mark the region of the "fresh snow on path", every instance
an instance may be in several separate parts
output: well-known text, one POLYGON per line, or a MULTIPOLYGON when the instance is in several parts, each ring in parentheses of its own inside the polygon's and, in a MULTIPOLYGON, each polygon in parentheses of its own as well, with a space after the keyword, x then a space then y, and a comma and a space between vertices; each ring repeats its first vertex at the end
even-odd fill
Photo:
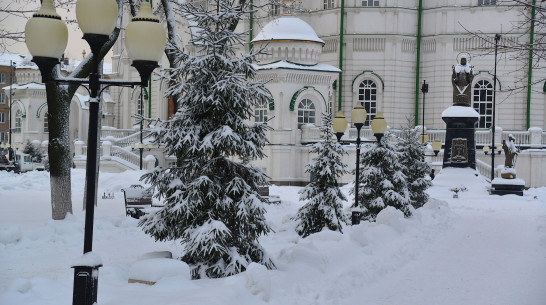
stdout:
MULTIPOLYGON (((529 189, 523 195, 491 196, 487 194, 487 183, 468 169, 444 169, 434 180, 434 186, 428 191, 433 199, 409 218, 404 218, 398 210, 387 209, 380 213, 376 223, 363 222, 357 226, 344 226, 344 235, 327 230, 303 239, 294 232, 296 223, 292 218, 302 204, 298 201, 300 187, 271 187, 271 193, 281 197, 282 203, 268 207, 267 220, 275 231, 260 240, 277 266, 277 270, 267 270, 261 265, 251 264, 246 272, 224 279, 189 280, 188 269, 184 263, 162 259, 149 253, 170 250, 177 259, 184 248, 177 242, 156 242, 139 228, 136 220, 125 216, 121 188, 137 183, 142 172, 127 172, 119 174, 100 173, 98 206, 96 210, 93 252, 100 256, 103 266, 99 273, 98 305, 136 304, 169 305, 225 304, 334 305, 338 304, 403 305, 546 305, 546 188, 529 189), (159 281, 153 286, 127 282, 130 277, 136 275, 143 280, 149 278, 159 281), (459 199, 453 199, 449 188, 463 184, 469 191, 459 193, 459 199), (115 199, 101 199, 102 192, 115 193, 115 199)), ((84 214, 81 210, 85 172, 77 169, 72 172, 74 214, 61 221, 51 221, 48 173, 35 172, 17 175, 0 171, 0 305, 67 305, 72 303, 73 270, 69 267, 82 256, 84 214)), ((350 186, 344 186, 343 191, 348 193, 350 186)))

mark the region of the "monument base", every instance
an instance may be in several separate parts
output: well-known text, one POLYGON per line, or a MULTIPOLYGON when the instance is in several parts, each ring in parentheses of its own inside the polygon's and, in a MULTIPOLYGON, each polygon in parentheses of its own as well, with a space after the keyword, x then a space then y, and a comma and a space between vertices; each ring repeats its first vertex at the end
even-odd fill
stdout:
POLYGON ((446 135, 444 149, 443 168, 449 167, 468 168, 476 169, 475 127, 479 119, 479 115, 472 107, 456 106, 451 106, 442 112, 442 118, 446 125, 446 135))
POLYGON ((513 194, 523 196, 523 191, 525 188, 525 181, 519 178, 513 179, 496 178, 492 180, 491 191, 491 195, 502 195, 513 194))

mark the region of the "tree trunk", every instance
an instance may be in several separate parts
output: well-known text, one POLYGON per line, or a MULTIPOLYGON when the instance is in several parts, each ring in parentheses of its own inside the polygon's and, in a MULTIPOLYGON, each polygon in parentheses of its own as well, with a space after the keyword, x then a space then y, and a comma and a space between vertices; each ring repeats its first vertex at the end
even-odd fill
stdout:
POLYGON ((69 125, 70 103, 71 97, 68 93, 65 86, 59 86, 53 82, 46 83, 49 120, 49 142, 48 151, 50 167, 50 182, 51 190, 52 218, 55 220, 61 220, 65 218, 67 213, 72 213, 71 188, 71 163, 69 125))

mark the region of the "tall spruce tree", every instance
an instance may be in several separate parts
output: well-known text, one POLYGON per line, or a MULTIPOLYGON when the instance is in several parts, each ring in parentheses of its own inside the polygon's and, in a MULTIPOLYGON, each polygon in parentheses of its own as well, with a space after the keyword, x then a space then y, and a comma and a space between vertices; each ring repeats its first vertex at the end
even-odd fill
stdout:
POLYGON ((251 64, 255 54, 240 54, 236 48, 243 45, 245 37, 244 33, 235 33, 233 25, 248 13, 244 2, 216 0, 208 11, 190 4, 183 4, 180 9, 191 20, 194 27, 192 43, 197 47, 197 56, 189 56, 180 50, 173 50, 181 65, 171 70, 172 86, 166 94, 180 93, 178 110, 169 121, 163 122, 155 132, 156 142, 165 145, 165 152, 176 157, 176 167, 154 170, 142 178, 158 190, 158 196, 164 198, 165 206, 157 212, 142 219, 140 223, 144 231, 159 240, 180 240, 184 246, 185 252, 181 259, 191 266, 193 278, 215 278, 229 276, 244 271, 251 262, 260 263, 271 269, 274 265, 257 239, 271 230, 264 218, 266 200, 258 194, 258 187, 267 184, 266 176, 262 169, 248 161, 264 157, 263 148, 267 141, 265 134, 266 126, 262 124, 249 125, 254 104, 272 99, 262 83, 254 81, 255 71, 251 64))
POLYGON ((401 162, 404 167, 403 172, 406 176, 407 185, 409 190, 411 203, 415 209, 421 207, 428 201, 429 195, 424 191, 432 185, 432 183, 428 177, 431 171, 430 165, 425 160, 425 146, 419 143, 419 130, 407 127, 403 129, 398 146, 400 148, 401 156, 401 162))
POLYGON ((345 196, 340 190, 336 180, 349 171, 346 170, 347 165, 342 162, 341 157, 347 154, 346 150, 338 142, 334 142, 335 137, 332 128, 332 119, 330 114, 323 114, 323 123, 320 129, 322 142, 315 143, 310 150, 310 152, 318 155, 306 166, 306 170, 315 179, 300 191, 300 201, 309 200, 305 205, 300 208, 296 217, 298 224, 296 228, 297 233, 302 237, 306 237, 311 234, 319 232, 326 227, 331 230, 342 232, 342 223, 347 223, 347 218, 343 211, 343 201, 347 200, 345 196))
POLYGON ((410 197, 406 182, 406 176, 404 173, 404 167, 400 162, 401 154, 393 144, 389 141, 390 135, 388 132, 382 139, 380 144, 367 145, 361 155, 360 167, 359 196, 360 207, 362 210, 362 219, 367 220, 374 221, 379 212, 389 205, 402 211, 406 217, 411 216, 411 206, 410 197))

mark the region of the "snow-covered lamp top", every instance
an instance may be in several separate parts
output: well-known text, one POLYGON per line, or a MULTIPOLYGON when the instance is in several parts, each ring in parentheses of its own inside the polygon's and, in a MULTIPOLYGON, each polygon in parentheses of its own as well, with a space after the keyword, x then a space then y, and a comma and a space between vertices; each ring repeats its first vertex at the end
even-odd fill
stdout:
POLYGON ((313 28, 303 20, 292 16, 284 16, 268 23, 252 41, 254 47, 265 48, 269 55, 259 55, 260 64, 267 64, 282 60, 304 65, 315 65, 317 64, 325 42, 319 38, 313 28))

